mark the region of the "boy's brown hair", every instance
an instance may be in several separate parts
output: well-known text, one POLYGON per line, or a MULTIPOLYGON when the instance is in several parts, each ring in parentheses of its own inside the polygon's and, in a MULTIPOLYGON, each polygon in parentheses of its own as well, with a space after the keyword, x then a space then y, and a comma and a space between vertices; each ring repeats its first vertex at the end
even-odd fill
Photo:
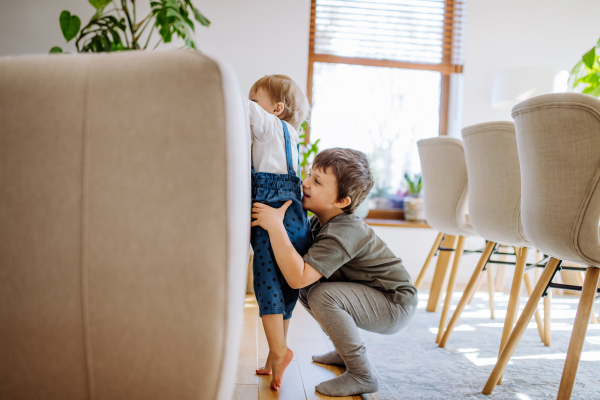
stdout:
POLYGON ((267 75, 255 82, 250 90, 250 97, 261 87, 274 103, 282 102, 284 106, 284 111, 278 118, 289 123, 297 130, 303 122, 308 119, 309 110, 310 106, 307 97, 296 82, 289 77, 284 75, 267 75))
POLYGON ((338 201, 346 197, 350 197, 351 204, 342 209, 346 213, 352 213, 368 196, 374 184, 373 177, 369 166, 369 162, 365 154, 356 150, 344 148, 332 148, 319 152, 315 158, 312 167, 325 172, 330 168, 337 181, 338 201))

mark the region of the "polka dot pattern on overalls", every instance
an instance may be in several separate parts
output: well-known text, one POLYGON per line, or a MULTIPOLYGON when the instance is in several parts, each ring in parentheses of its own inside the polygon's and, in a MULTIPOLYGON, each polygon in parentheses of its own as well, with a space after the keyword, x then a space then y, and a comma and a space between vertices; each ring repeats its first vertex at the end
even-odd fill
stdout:
MULTIPOLYGON (((288 174, 279 174, 256 172, 252 169, 252 202, 259 202, 279 209, 287 200, 292 200, 292 204, 286 211, 284 218, 284 226, 293 245, 300 255, 304 256, 308 250, 310 243, 310 224, 306 212, 302 206, 301 181, 294 171, 291 156, 291 146, 287 126, 281 121, 283 126, 288 174)), ((268 234, 263 228, 256 226, 251 229, 251 242, 254 252, 253 270, 255 295, 258 303, 260 316, 274 314, 283 314, 284 319, 290 319, 299 296, 299 290, 290 288, 277 265, 268 234)))

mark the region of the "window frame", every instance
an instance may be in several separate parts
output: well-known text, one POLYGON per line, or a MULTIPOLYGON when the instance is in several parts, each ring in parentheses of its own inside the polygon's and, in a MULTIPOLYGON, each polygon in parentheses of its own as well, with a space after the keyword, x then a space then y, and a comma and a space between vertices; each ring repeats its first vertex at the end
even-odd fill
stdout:
MULTIPOLYGON (((325 54, 315 54, 314 47, 314 34, 316 30, 316 0, 311 0, 311 7, 309 37, 308 72, 307 85, 307 96, 312 107, 312 97, 314 62, 384 67, 406 69, 436 71, 441 73, 439 135, 444 136, 448 134, 448 117, 450 101, 450 75, 463 73, 463 65, 452 63, 453 57, 455 34, 455 5, 462 0, 444 0, 443 42, 445 50, 443 51, 442 62, 438 64, 404 62, 392 60, 337 56, 325 54)), ((305 143, 310 143, 310 124, 305 131, 305 143)))

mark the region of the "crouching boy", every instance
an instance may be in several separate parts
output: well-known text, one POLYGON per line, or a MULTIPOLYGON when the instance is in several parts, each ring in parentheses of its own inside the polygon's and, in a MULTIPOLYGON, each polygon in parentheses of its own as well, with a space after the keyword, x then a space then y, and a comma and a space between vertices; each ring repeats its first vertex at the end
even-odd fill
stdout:
POLYGON ((358 328, 382 334, 393 334, 403 329, 415 314, 417 303, 417 291, 401 261, 359 216, 354 215, 354 210, 365 200, 373 185, 373 179, 366 156, 361 152, 349 149, 334 148, 323 151, 315 157, 311 174, 303 183, 303 207, 315 214, 311 219, 312 244, 304 258, 300 256, 291 243, 283 223, 284 214, 290 202, 277 209, 256 202, 252 208, 253 226, 260 226, 269 233, 273 253, 284 277, 292 288, 301 288, 300 301, 331 339, 336 351, 312 357, 316 363, 345 365, 347 371, 339 377, 321 383, 315 387, 319 393, 330 396, 347 396, 375 392, 379 389, 378 380, 371 367, 358 328))

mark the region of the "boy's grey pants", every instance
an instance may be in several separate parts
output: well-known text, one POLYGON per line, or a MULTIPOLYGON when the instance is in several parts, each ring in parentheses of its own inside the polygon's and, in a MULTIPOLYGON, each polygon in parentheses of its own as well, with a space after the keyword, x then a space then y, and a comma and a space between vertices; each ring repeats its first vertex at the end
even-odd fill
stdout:
POLYGON ((348 371, 359 374, 370 374, 371 371, 363 342, 360 336, 358 328, 382 334, 393 334, 399 332, 408 324, 415 314, 417 306, 406 306, 394 304, 385 297, 381 291, 362 284, 347 282, 317 282, 302 289, 300 293, 300 301, 307 311, 312 315, 332 341, 338 353, 344 361, 348 371))

